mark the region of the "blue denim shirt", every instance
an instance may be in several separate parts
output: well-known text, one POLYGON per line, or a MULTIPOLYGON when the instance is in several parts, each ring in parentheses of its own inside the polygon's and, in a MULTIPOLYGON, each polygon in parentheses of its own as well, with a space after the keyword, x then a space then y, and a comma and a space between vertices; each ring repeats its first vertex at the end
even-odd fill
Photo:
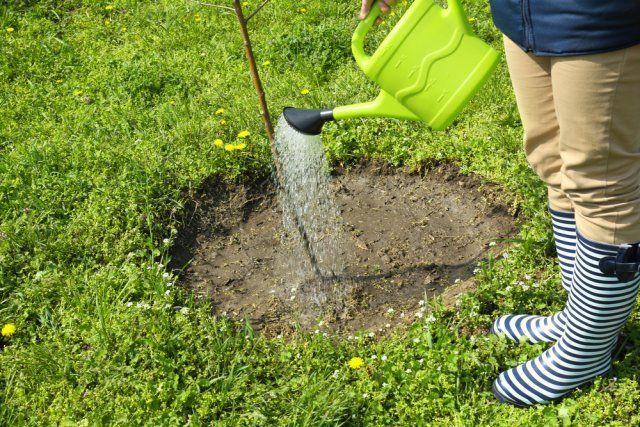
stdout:
POLYGON ((491 8, 495 24, 504 34, 524 49, 540 56, 565 56, 587 54, 616 50, 640 43, 640 0, 490 0, 491 8))

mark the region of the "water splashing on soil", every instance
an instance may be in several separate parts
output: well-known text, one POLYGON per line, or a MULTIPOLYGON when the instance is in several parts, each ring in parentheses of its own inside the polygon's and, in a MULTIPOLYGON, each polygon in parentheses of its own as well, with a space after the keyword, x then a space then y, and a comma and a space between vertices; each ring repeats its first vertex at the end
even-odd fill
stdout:
POLYGON ((198 296, 211 300, 215 314, 239 320, 247 319, 257 329, 270 336, 290 333, 299 325, 306 330, 318 328, 318 318, 325 320, 320 332, 368 330, 377 334, 413 320, 424 308, 420 301, 439 296, 453 307, 457 295, 474 288, 474 272, 479 261, 486 258, 491 250, 496 257, 503 252, 503 244, 488 245, 515 232, 514 218, 507 207, 499 202, 505 193, 503 189, 480 181, 477 177, 461 174, 455 166, 446 164, 435 167, 425 174, 409 173, 384 165, 367 163, 333 171, 330 181, 330 192, 341 214, 340 226, 341 244, 339 250, 343 271, 333 283, 339 288, 326 301, 320 314, 315 303, 307 301, 310 284, 296 285, 286 261, 299 256, 282 243, 286 230, 283 226, 282 211, 272 180, 233 185, 214 175, 201 186, 188 209, 177 239, 171 251, 171 267, 183 272, 181 282, 198 296))

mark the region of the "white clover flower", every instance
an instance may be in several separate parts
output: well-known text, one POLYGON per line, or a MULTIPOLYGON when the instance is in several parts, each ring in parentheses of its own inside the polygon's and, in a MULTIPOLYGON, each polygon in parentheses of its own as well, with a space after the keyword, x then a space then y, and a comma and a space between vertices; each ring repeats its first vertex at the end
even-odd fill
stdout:
POLYGON ((161 242, 166 245, 170 243, 170 239, 166 238, 161 242))
POLYGON ((276 338, 278 339, 282 339, 283 335, 282 337, 282 334, 278 334, 276 338))
POLYGON ((189 308, 187 307, 183 307, 180 309, 180 313, 183 315, 187 315, 189 312, 189 308))
POLYGON ((407 368, 405 372, 407 373, 411 373, 413 371, 409 368, 407 368))
POLYGON ((496 245, 496 243, 497 242, 493 241, 489 243, 489 246, 492 247, 496 245))
POLYGON ((404 318, 405 316, 404 312, 403 311, 400 315, 401 318, 404 318))
POLYGON ((510 292, 512 289, 512 287, 511 286, 507 286, 505 289, 506 292, 510 292))
POLYGON ((424 313, 422 312, 424 311, 420 311, 416 312, 414 316, 417 318, 422 318, 424 313))
POLYGON ((363 396, 362 394, 363 399, 367 399, 369 397, 368 393, 363 393, 363 396))
POLYGON ((431 315, 425 320, 428 322, 435 322, 436 320, 436 318, 432 315, 431 315))
POLYGON ((319 334, 320 331, 317 329, 313 332, 316 334, 319 334))
POLYGON ((415 343, 419 343, 420 342, 419 338, 414 338, 413 341, 415 343))
POLYGON ((339 374, 339 370, 334 370, 334 371, 332 375, 333 378, 338 378, 339 374))
POLYGON ((171 291, 168 289, 165 291, 165 295, 169 295, 171 291))
POLYGON ((474 275, 480 272, 482 270, 479 268, 475 268, 473 271, 473 273, 474 275))
POLYGON ((373 355, 372 354, 371 359, 376 360, 377 359, 377 355, 373 355))
POLYGON ((350 335, 346 338, 349 340, 353 340, 354 337, 351 335, 350 335))
POLYGON ((424 359, 419 359, 419 361, 418 361, 421 366, 424 362, 424 359))
POLYGON ((418 303, 419 306, 421 307, 425 305, 425 301, 424 300, 420 300, 418 303))
POLYGON ((382 360, 380 361, 387 361, 387 357, 386 355, 382 355, 380 359, 382 360))
POLYGON ((133 304, 134 303, 130 301, 126 303, 126 307, 131 307, 133 304))
POLYGON ((529 274, 527 274, 524 276, 526 280, 531 280, 532 276, 529 274))
POLYGON ((384 382, 382 384, 383 389, 384 388, 388 387, 388 383, 384 382))
POLYGON ((373 338, 375 335, 375 333, 373 332, 371 332, 367 335, 371 338, 373 338))
POLYGON ((319 327, 322 327, 324 325, 324 321, 322 319, 318 324, 319 327))
POLYGON ((395 310, 393 308, 389 308, 387 311, 388 314, 390 314, 394 313, 395 310))
POLYGON ((322 335, 324 336, 322 337, 327 337, 330 335, 326 332, 325 331, 322 335))
POLYGON ((171 275, 167 272, 164 272, 162 275, 163 278, 167 278, 171 275))
POLYGON ((391 326, 392 325, 388 323, 386 324, 385 325, 386 328, 390 328, 391 326))
POLYGON ((529 290, 530 287, 527 285, 523 285, 522 288, 523 291, 525 291, 529 290))
POLYGON ((506 253, 503 253, 502 257, 505 259, 509 258, 509 253, 505 252, 506 253))

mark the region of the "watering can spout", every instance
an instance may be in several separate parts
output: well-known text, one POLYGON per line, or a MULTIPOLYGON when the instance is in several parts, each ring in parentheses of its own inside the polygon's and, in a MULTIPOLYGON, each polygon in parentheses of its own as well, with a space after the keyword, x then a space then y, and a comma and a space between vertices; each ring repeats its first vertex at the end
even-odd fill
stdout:
POLYGON ((344 119, 365 117, 372 118, 376 117, 383 118, 392 118, 410 120, 421 120, 418 116, 405 107, 391 95, 385 91, 381 91, 377 98, 369 102, 351 105, 336 107, 333 112, 335 120, 340 120, 344 119))
POLYGON ((283 115, 289 125, 299 132, 308 135, 317 135, 321 133, 324 123, 335 120, 333 110, 301 109, 290 107, 286 107, 283 112, 283 115))

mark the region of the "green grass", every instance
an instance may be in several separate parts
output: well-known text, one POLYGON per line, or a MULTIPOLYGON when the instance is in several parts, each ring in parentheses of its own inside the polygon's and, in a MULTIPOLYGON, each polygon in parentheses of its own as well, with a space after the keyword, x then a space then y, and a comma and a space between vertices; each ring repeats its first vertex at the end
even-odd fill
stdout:
MULTIPOLYGON (((538 354, 544 346, 514 345, 482 333, 496 315, 513 311, 551 312, 560 307, 563 299, 545 204, 545 188, 528 168, 520 146, 522 130, 504 64, 451 129, 434 133, 419 124, 384 120, 360 120, 328 125, 324 136, 331 164, 351 164, 367 158, 423 170, 447 160, 504 187, 506 200, 519 207, 524 221, 519 238, 509 245, 508 256, 486 262, 477 276, 479 290, 461 298, 455 311, 432 302, 435 321, 419 321, 407 332, 375 342, 363 336, 350 340, 299 333, 291 342, 255 336, 249 328, 210 316, 211 306, 174 286, 176 278, 164 272, 182 210, 196 188, 210 175, 241 181, 267 176, 272 166, 233 14, 185 0, 112 0, 14 0, 0 5, 0 323, 16 323, 16 335, 0 340, 0 423, 7 425, 203 425, 591 425, 638 425, 640 355, 636 349, 614 367, 617 379, 602 379, 558 404, 523 410, 497 404, 490 392, 491 381, 502 370, 538 354), (214 145, 215 138, 233 143, 239 131, 250 130, 247 150, 228 152, 214 145), (349 370, 346 363, 353 356, 364 357, 366 368, 349 370)), ((316 2, 283 0, 270 3, 250 24, 256 55, 261 69, 273 117, 286 105, 309 107, 340 105, 373 98, 377 89, 356 69, 348 46, 358 4, 350 0, 316 2)), ((486 1, 465 1, 476 32, 500 49, 500 37, 491 23, 486 1)), ((640 324, 635 314, 626 329, 637 349, 640 324)))

